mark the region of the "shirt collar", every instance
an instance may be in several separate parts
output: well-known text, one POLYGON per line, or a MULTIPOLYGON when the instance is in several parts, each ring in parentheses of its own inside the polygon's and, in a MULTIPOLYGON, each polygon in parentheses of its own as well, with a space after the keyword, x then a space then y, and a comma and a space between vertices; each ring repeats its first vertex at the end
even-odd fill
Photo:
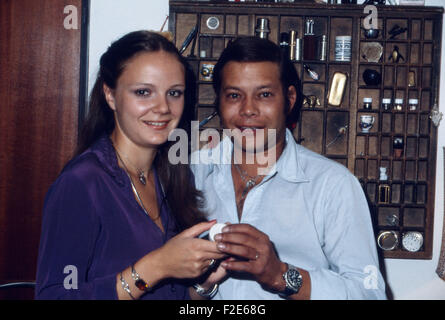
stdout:
POLYGON ((90 152, 95 155, 99 163, 104 170, 121 186, 125 185, 126 178, 127 178, 125 173, 118 165, 117 157, 111 140, 109 136, 104 134, 84 153, 90 152))
MULTIPOLYGON (((302 182, 307 182, 311 180, 306 176, 301 164, 301 160, 299 156, 300 151, 293 135, 289 129, 286 129, 286 145, 278 160, 272 168, 268 175, 269 178, 277 173, 280 177, 287 181, 295 183, 302 182)), ((221 171, 227 165, 231 163, 233 148, 233 144, 230 137, 226 137, 213 149, 209 152, 219 152, 219 157, 218 155, 219 162, 215 163, 215 167, 221 171)))
POLYGON ((306 176, 301 164, 301 160, 299 148, 292 133, 289 129, 286 129, 286 145, 282 153, 275 166, 275 169, 282 178, 290 182, 307 182, 311 180, 306 176))

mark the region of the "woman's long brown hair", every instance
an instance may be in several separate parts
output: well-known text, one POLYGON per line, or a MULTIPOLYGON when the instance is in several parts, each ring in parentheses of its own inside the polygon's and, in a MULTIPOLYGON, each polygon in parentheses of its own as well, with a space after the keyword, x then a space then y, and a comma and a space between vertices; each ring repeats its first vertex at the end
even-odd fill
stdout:
MULTIPOLYGON (((138 31, 127 34, 113 43, 103 55, 100 60, 100 69, 90 97, 88 115, 82 128, 78 146, 75 154, 79 155, 91 146, 104 134, 110 135, 115 127, 114 114, 106 101, 103 89, 105 83, 111 90, 116 88, 117 81, 125 68, 127 62, 139 53, 163 51, 173 54, 181 62, 185 69, 186 83, 184 112, 178 127, 184 129, 190 138, 190 122, 193 118, 193 107, 195 103, 195 76, 189 65, 179 53, 174 44, 161 35, 147 31, 138 31)), ((205 220, 205 216, 201 209, 203 200, 202 195, 194 186, 194 180, 188 164, 171 164, 168 158, 168 151, 173 142, 167 142, 159 148, 154 164, 165 191, 165 199, 181 230, 205 220)))

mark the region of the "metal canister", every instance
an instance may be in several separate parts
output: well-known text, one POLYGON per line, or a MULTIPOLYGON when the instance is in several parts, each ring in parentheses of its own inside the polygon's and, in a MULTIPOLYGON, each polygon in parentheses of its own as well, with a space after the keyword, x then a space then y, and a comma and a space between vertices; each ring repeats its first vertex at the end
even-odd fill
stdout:
POLYGON ((290 57, 289 55, 290 60, 296 60, 296 39, 297 33, 295 30, 291 30, 290 33, 290 39, 289 43, 290 49, 290 57))
POLYGON ((324 61, 326 60, 327 52, 327 39, 326 35, 323 35, 322 37, 320 51, 320 61, 324 61))
POLYGON ((290 40, 289 44, 290 50, 290 57, 289 55, 290 60, 295 61, 300 61, 301 59, 301 39, 297 38, 297 31, 293 30, 291 30, 290 33, 290 40))
POLYGON ((266 18, 258 18, 257 21, 256 30, 255 28, 256 33, 256 37, 257 36, 261 38, 267 39, 270 32, 269 25, 269 20, 266 18))
POLYGON ((300 61, 301 59, 301 55, 302 51, 301 44, 302 42, 301 38, 296 38, 295 45, 295 61, 300 61))

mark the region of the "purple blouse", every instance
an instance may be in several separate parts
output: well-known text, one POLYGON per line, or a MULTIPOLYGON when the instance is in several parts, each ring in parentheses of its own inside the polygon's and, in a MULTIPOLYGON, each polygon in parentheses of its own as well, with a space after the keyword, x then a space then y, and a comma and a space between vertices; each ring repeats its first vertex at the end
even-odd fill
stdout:
MULTIPOLYGON (((117 299, 116 284, 116 275, 148 253, 160 247, 178 233, 178 228, 165 201, 160 181, 154 169, 156 194, 165 233, 147 216, 135 199, 128 176, 118 165, 114 149, 108 136, 102 136, 95 144, 83 153, 69 162, 48 192, 45 199, 36 280, 35 299, 117 299)), ((151 292, 143 295, 140 299, 189 299, 187 286, 178 280, 160 282, 151 292)), ((134 280, 126 279, 128 283, 134 280)))

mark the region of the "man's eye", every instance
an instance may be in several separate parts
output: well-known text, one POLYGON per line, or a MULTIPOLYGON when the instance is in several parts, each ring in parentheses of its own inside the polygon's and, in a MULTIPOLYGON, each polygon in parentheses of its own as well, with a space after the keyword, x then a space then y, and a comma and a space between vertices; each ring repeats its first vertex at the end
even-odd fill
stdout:
POLYGON ((273 96, 272 95, 272 93, 270 92, 262 92, 260 95, 261 97, 266 98, 273 96))
POLYGON ((239 94, 235 93, 230 93, 226 96, 230 99, 235 99, 239 98, 239 94))
POLYGON ((135 91, 135 94, 138 96, 146 96, 150 95, 150 91, 146 89, 139 89, 135 91))

